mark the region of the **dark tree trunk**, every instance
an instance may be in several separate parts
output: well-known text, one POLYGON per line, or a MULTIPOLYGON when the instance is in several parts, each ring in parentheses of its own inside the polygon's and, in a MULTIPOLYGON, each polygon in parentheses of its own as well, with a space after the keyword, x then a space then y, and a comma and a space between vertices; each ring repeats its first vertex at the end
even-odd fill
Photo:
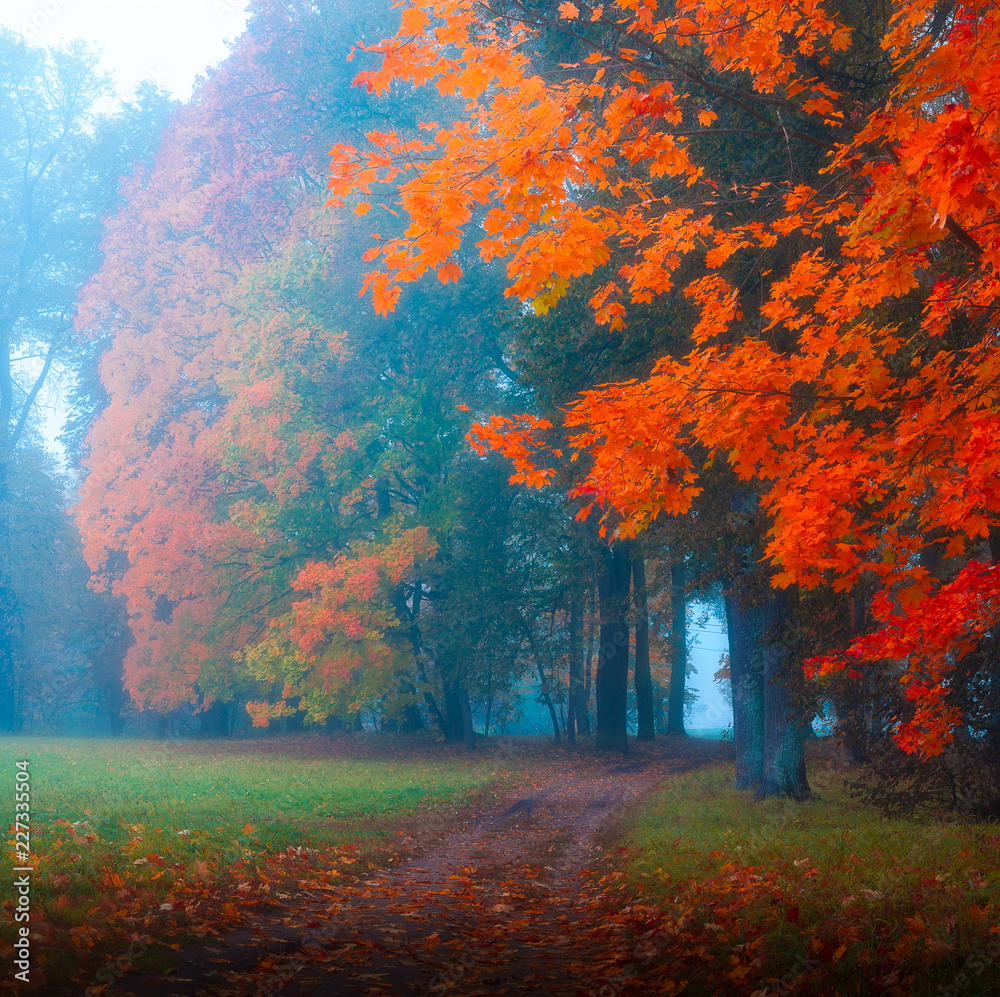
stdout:
POLYGON ((376 514, 379 521, 383 520, 391 514, 391 498, 387 479, 381 478, 376 480, 374 488, 376 503, 376 514))
POLYGON ((462 723, 462 731, 465 748, 469 751, 474 751, 476 746, 470 702, 467 687, 462 683, 459 693, 462 723))
POLYGON ((122 708, 127 698, 123 683, 124 661, 133 639, 123 601, 107 597, 102 604, 103 628, 103 641, 91 656, 91 669, 94 679, 102 694, 102 706, 107 732, 114 737, 120 736, 122 729, 122 708))
POLYGON ((595 685, 597 714, 596 733, 596 746, 598 750, 628 751, 626 712, 627 708, 629 644, 628 601, 631 576, 630 558, 626 546, 616 542, 605 554, 603 568, 598 581, 601 622, 595 685))
POLYGON ((670 568, 671 584, 671 666, 668 693, 667 722, 667 735, 687 737, 684 725, 684 709, 687 657, 687 628, 685 578, 685 569, 682 560, 672 561, 670 568))
POLYGON ((21 617, 19 602, 8 578, 7 560, 11 537, 7 451, 8 438, 7 434, 12 396, 9 366, 9 347, 5 337, 3 344, 7 354, 0 358, 0 378, 6 378, 5 384, 0 386, 0 451, 0 733, 17 733, 20 726, 17 699, 17 663, 19 656, 21 617))
POLYGON ((569 688, 566 727, 567 741, 572 744, 576 742, 577 719, 583 709, 585 711, 584 693, 583 627, 583 610, 580 595, 574 594, 571 604, 569 618, 569 688))
POLYGON ((634 680, 637 708, 637 736, 639 741, 653 741, 655 734, 655 723, 653 686, 650 667, 648 629, 648 606, 644 558, 640 554, 632 561, 633 596, 636 615, 635 630, 635 653, 634 680))
POLYGON ((761 610, 761 623, 763 634, 762 658, 764 681, 764 764, 762 778, 756 793, 757 798, 784 795, 802 801, 812 794, 806 778, 804 754, 803 692, 804 681, 800 665, 790 644, 790 631, 797 604, 797 588, 768 589, 761 610))
MULTIPOLYGON (((403 722, 400 728, 405 732, 411 733, 425 728, 425 724, 419 710, 416 704, 411 702, 406 704, 403 709, 403 722)), ((408 687, 408 691, 412 693, 414 689, 411 682, 408 687)))
POLYGON ((0 574, 0 733, 19 733, 19 713, 17 701, 17 664, 20 641, 20 611, 17 598, 13 590, 4 583, 0 574))
MULTIPOLYGON (((417 621, 422 601, 422 582, 418 579, 413 584, 411 603, 412 608, 407 606, 405 589, 402 584, 396 587, 393 598, 394 609, 397 617, 406 628, 418 674, 426 686, 426 676, 421 674, 420 656, 422 649, 422 635, 417 621)), ((424 729, 425 725, 417 705, 412 701, 403 706, 403 717, 401 729, 408 732, 424 729)), ((409 678, 403 677, 401 684, 403 693, 408 696, 414 696, 417 688, 409 678)), ((425 691, 424 698, 432 715, 439 715, 436 704, 429 692, 425 691)))
POLYGON ((207 737, 223 737, 229 735, 229 724, 230 704, 216 700, 208 709, 201 712, 200 717, 200 735, 207 737))
MULTIPOLYGON (((989 716, 985 739, 989 749, 989 765, 992 770, 994 792, 1000 793, 1000 710, 993 710, 989 716)), ((986 694, 992 697, 994 704, 1000 700, 1000 655, 995 651, 990 657, 987 667, 986 694)), ((991 527, 989 531, 989 546, 991 558, 995 562, 1000 562, 1000 528, 991 527)))
POLYGON ((664 702, 665 694, 662 684, 658 681, 654 679, 653 684, 654 718, 655 730, 662 735, 666 735, 666 719, 664 711, 664 702))
POLYGON ((560 726, 558 716, 547 687, 547 682, 543 667, 540 662, 536 660, 536 668, 539 676, 541 697, 550 714, 550 718, 553 726, 553 737, 555 743, 560 743, 561 739, 560 732, 560 726))
POLYGON ((1000 562, 1000 527, 996 526, 991 526, 989 530, 989 536, 988 536, 991 559, 995 562, 1000 562))
POLYGON ((760 608, 749 603, 738 582, 725 592, 725 608, 728 632, 733 708, 733 723, 735 758, 735 788, 756 791, 763 777, 764 759, 763 731, 764 727, 764 686, 761 656, 761 619, 760 608))
POLYGON ((447 741, 457 742, 464 738, 464 723, 462 694, 463 690, 458 681, 446 675, 444 688, 445 710, 445 728, 443 732, 447 741))
MULTIPOLYGON (((838 734, 856 764, 863 764, 869 760, 869 719, 866 700, 860 684, 862 680, 853 680, 848 678, 845 685, 833 696, 837 717, 838 734)), ((865 632, 867 620, 867 594, 859 585, 849 600, 851 619, 851 636, 858 636, 865 632)))
POLYGON ((447 721, 444 714, 441 712, 436 699, 427 687, 428 683, 428 679, 424 665, 421 659, 417 658, 416 665, 419 678, 424 687, 424 696, 425 702, 432 717, 443 735, 447 736, 447 721))
POLYGON ((592 681, 594 646, 594 640, 597 629, 596 594, 596 581, 591 586, 589 602, 589 624, 587 636, 587 646, 584 670, 584 684, 583 701, 577 712, 577 732, 582 735, 589 735, 591 730, 589 707, 592 691, 592 681))

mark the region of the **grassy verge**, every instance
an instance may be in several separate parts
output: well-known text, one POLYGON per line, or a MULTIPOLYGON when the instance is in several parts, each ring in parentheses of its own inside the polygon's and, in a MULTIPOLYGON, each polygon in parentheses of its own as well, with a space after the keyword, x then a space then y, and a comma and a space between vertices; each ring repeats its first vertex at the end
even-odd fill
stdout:
MULTIPOLYGON (((249 742, 169 742, 10 738, 0 740, 0 770, 9 774, 8 814, 13 816, 15 761, 30 760, 32 983, 94 983, 94 970, 129 951, 148 959, 150 949, 165 944, 177 948, 185 938, 215 934, 240 921, 254 909, 289 900, 300 887, 336 888, 337 879, 365 874, 373 867, 392 863, 412 845, 422 817, 431 810, 469 798, 497 776, 494 759, 397 742, 397 757, 343 746, 322 738, 249 742)), ((14 895, 11 889, 2 898, 1 954, 12 958, 14 895)), ((0 863, 0 880, 12 883, 12 824, 0 863)))
POLYGON ((995 994, 1000 965, 1000 826, 951 820, 887 819, 853 801, 844 785, 845 772, 829 754, 812 765, 810 781, 817 798, 803 805, 783 800, 756 801, 732 789, 732 766, 719 765, 670 779, 644 807, 630 831, 626 880, 637 898, 626 914, 646 992, 653 994, 725 995, 924 995, 995 994))

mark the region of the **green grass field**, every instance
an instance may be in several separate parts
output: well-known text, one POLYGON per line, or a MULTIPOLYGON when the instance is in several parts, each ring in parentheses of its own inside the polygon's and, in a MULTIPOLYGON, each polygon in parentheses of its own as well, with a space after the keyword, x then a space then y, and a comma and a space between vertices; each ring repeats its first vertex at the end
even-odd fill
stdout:
POLYGON ((642 892, 636 930, 650 941, 649 971, 661 979, 688 980, 684 994, 858 994, 943 995, 961 992, 986 995, 1000 976, 1000 825, 944 819, 888 819, 852 800, 844 784, 845 769, 819 757, 810 768, 810 781, 817 798, 803 805, 780 799, 756 802, 732 789, 732 766, 722 764, 670 779, 639 814, 628 836, 630 883, 642 892), (641 921, 648 903, 666 916, 656 929, 641 921))
MULTIPOLYGON (((29 759, 31 777, 33 969, 42 964, 51 980, 79 982, 79 993, 94 993, 95 971, 128 950, 142 950, 136 968, 155 968, 168 948, 233 927, 256 909, 294 905, 297 890, 331 890, 441 838, 450 804, 493 793, 511 778, 491 752, 472 754, 417 740, 354 737, 332 742, 320 737, 246 742, 175 742, 27 739, 0 739, 0 762, 10 774, 8 813, 13 814, 15 761, 29 759)), ((770 997, 805 994, 947 997, 988 994, 1000 971, 1000 825, 951 819, 888 819, 852 800, 833 750, 819 749, 809 768, 815 799, 803 805, 780 799, 756 802, 732 789, 732 766, 718 763, 669 779, 636 811, 607 833, 598 875, 611 896, 605 923, 624 927, 628 961, 637 974, 628 993, 770 997)), ((584 764, 587 756, 539 747, 518 752, 518 774, 549 763, 584 764)), ((0 953, 11 957, 13 890, 3 897, 0 953)), ((0 875, 10 882, 13 853, 9 843, 0 862, 0 875)))
MULTIPOLYGON (((267 905, 305 880, 362 874, 405 853, 420 825, 414 818, 440 806, 467 799, 496 777, 492 758, 418 745, 403 748, 401 758, 379 757, 377 750, 346 757, 336 743, 317 737, 283 741, 223 742, 172 742, 12 738, 0 739, 0 771, 8 772, 10 832, 0 863, 0 878, 9 884, 12 875, 15 762, 29 760, 32 887, 31 928, 41 936, 49 978, 68 979, 117 950, 137 931, 161 941, 239 921, 249 907, 267 905)), ((0 952, 10 956, 14 925, 7 915, 0 931, 0 952)), ((3 898, 5 915, 13 913, 12 891, 3 898)))

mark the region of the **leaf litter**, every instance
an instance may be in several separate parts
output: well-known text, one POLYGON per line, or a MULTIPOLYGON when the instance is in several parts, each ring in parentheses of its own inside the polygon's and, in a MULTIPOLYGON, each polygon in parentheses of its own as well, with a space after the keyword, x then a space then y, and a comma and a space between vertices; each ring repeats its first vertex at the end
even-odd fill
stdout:
POLYGON ((678 994, 684 981, 659 980, 652 990, 633 922, 648 920, 627 898, 625 876, 614 868, 620 856, 607 846, 615 821, 667 776, 721 758, 721 744, 691 741, 640 747, 630 761, 571 754, 536 768, 499 803, 470 810, 456 809, 437 842, 417 858, 352 881, 335 870, 311 869, 280 912, 266 911, 240 930, 180 952, 177 967, 158 978, 125 978, 115 988, 124 997, 235 997, 246 994, 279 994, 294 997, 453 994, 471 997, 511 994, 624 995, 640 984, 643 993, 678 994))

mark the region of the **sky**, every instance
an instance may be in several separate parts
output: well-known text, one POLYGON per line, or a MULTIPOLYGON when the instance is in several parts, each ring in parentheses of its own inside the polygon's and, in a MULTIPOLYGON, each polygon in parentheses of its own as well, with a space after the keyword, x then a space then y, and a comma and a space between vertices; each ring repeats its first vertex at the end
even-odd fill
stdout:
MULTIPOLYGON (((226 39, 236 39, 245 27, 247 0, 0 0, 0 25, 16 32, 32 45, 55 47, 79 39, 92 43, 101 52, 101 67, 112 76, 120 99, 128 100, 142 81, 154 82, 182 101, 191 96, 197 77, 227 56, 226 39)), ((54 378, 40 399, 44 424, 43 431, 49 448, 61 462, 65 455, 56 440, 66 416, 61 402, 61 386, 54 378)))
POLYGON ((208 66, 216 64, 227 55, 226 38, 235 39, 245 27, 247 0, 0 0, 0 25, 12 29, 33 45, 56 46, 77 38, 92 42, 102 51, 102 67, 114 77, 120 96, 127 99, 141 81, 153 81, 183 100, 190 97, 195 80, 208 66))

